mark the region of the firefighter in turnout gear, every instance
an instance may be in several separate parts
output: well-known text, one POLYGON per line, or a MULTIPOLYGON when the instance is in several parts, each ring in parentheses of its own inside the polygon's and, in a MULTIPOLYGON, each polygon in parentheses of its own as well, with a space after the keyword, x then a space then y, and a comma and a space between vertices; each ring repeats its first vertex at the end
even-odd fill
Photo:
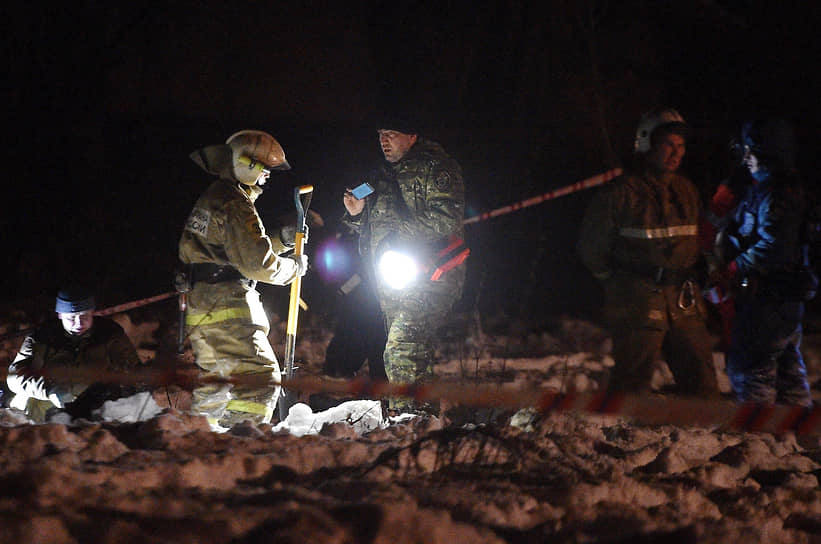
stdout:
POLYGON ((725 256, 725 277, 735 298, 735 312, 727 360, 727 372, 738 401, 793 404, 808 406, 812 404, 805 366, 800 350, 804 303, 814 297, 818 287, 818 279, 809 264, 805 189, 795 166, 795 136, 791 125, 782 119, 763 119, 745 123, 742 132, 742 162, 750 174, 748 185, 740 191, 740 199, 719 237, 718 254, 725 256))
MULTIPOLYGON (((207 373, 223 377, 242 375, 280 381, 280 368, 268 339, 269 323, 255 287, 257 281, 285 286, 307 271, 307 256, 281 256, 293 248, 293 229, 289 240, 285 229, 272 236, 267 234, 254 204, 272 170, 290 170, 281 145, 270 135, 262 131, 244 130, 229 137, 225 144, 209 146, 192 153, 191 157, 203 170, 218 177, 197 201, 186 222, 179 244, 179 257, 185 265, 190 289, 186 294, 188 307, 185 322, 197 365, 207 373)), ((205 415, 215 429, 225 428, 245 419, 258 423, 270 423, 281 387, 250 381, 246 384, 207 384, 194 389, 191 409, 205 415)))
MULTIPOLYGON (((419 137, 413 125, 406 120, 397 118, 383 123, 378 131, 380 148, 386 160, 367 180, 375 192, 359 200, 350 190, 344 194, 343 203, 347 212, 343 221, 359 234, 359 249, 375 278, 376 292, 386 323, 387 339, 384 352, 385 370, 390 383, 418 383, 430 380, 433 375, 434 353, 433 338, 454 304, 461 296, 465 273, 465 263, 455 265, 434 281, 429 270, 422 270, 417 278, 407 286, 400 287, 393 283, 392 273, 404 272, 435 255, 452 240, 464 239, 464 185, 460 167, 439 144, 419 137), (406 261, 397 272, 383 267, 392 254, 401 259, 409 255, 415 262, 406 261)), ((394 412, 415 411, 438 413, 438 407, 431 404, 415 404, 408 399, 391 398, 388 409, 394 412)))
POLYGON ((612 390, 640 392, 649 390, 655 361, 663 356, 673 374, 679 393, 715 399, 719 393, 712 357, 712 341, 706 327, 706 309, 693 269, 701 257, 698 230, 701 202, 697 189, 690 180, 677 173, 686 147, 687 126, 681 116, 673 109, 661 109, 646 114, 640 121, 634 146, 636 163, 632 170, 601 189, 594 195, 584 216, 578 247, 582 261, 602 285, 605 298, 603 312, 604 320, 612 335, 614 364, 609 385, 612 390))

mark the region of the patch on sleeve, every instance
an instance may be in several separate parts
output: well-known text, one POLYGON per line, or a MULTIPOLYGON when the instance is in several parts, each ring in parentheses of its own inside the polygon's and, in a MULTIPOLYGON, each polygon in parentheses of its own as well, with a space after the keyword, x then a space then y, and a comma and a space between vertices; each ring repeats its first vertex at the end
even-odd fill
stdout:
POLYGON ((211 212, 208 210, 203 208, 195 207, 189 216, 184 229, 203 237, 207 237, 211 216, 211 212))
POLYGON ((450 174, 446 170, 442 170, 437 174, 434 182, 436 187, 438 191, 442 192, 446 192, 450 190, 452 182, 450 174))
POLYGON ((247 232, 251 235, 256 237, 260 237, 264 236, 264 232, 262 228, 261 222, 256 214, 249 214, 246 220, 245 228, 247 232))

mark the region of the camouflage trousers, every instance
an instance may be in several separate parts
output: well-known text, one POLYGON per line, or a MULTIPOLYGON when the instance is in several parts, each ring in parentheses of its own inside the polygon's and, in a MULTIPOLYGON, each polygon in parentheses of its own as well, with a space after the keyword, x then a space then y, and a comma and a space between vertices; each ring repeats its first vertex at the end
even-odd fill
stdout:
POLYGON ((788 404, 808 406, 812 404, 805 365, 800 350, 804 304, 800 302, 787 302, 768 297, 756 297, 738 303, 732 331, 731 343, 727 358, 727 372, 734 391, 739 401, 788 404))
POLYGON ((236 286, 232 281, 216 284, 199 284, 189 293, 189 308, 186 320, 188 331, 197 365, 208 374, 221 377, 243 377, 248 379, 235 384, 225 383, 213 383, 200 386, 193 391, 192 410, 206 416, 212 426, 229 427, 243 420, 250 420, 255 423, 270 423, 281 388, 271 385, 270 381, 280 381, 280 370, 276 357, 268 339, 269 323, 256 290, 236 286))
MULTIPOLYGON (((380 296, 380 304, 385 318, 387 335, 384 353, 385 369, 389 382, 415 384, 433 380, 435 356, 434 338, 437 331, 443 324, 456 299, 453 293, 418 292, 404 297, 388 297, 380 296)), ((438 406, 431 402, 416 403, 410 398, 391 398, 388 402, 389 409, 400 411, 421 410, 434 413, 438 412, 438 406)))

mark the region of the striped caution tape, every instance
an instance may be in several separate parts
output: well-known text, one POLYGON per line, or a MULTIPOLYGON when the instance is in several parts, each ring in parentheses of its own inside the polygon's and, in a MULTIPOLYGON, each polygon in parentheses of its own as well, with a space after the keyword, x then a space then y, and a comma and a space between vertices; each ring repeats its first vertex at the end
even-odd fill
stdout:
MULTIPOLYGON (((510 213, 579 191, 601 185, 619 176, 624 172, 621 168, 616 168, 552 191, 496 209, 463 220, 464 226, 510 213)), ((361 283, 362 279, 360 275, 355 273, 339 287, 339 292, 345 296, 352 291, 361 283)))
POLYGON ((291 387, 309 392, 326 392, 379 398, 395 396, 408 397, 418 401, 446 400, 456 404, 480 407, 535 408, 542 413, 573 411, 626 417, 646 424, 707 427, 736 431, 773 433, 778 435, 788 432, 805 435, 821 435, 821 407, 810 407, 737 402, 679 398, 656 395, 631 395, 609 392, 587 393, 565 393, 542 389, 523 389, 487 386, 466 386, 441 382, 421 384, 393 384, 360 380, 335 383, 321 378, 305 378, 294 381, 291 387))
MULTIPOLYGON (((578 393, 564 393, 546 389, 497 386, 468 386, 451 382, 433 382, 420 384, 388 383, 363 378, 347 380, 305 376, 277 382, 268 374, 223 377, 201 373, 192 365, 186 369, 162 371, 144 367, 133 373, 119 373, 86 369, 74 369, 63 376, 75 380, 86 378, 91 382, 139 384, 153 386, 175 385, 191 388, 208 383, 250 384, 260 386, 283 386, 306 393, 321 393, 360 398, 406 397, 419 401, 446 401, 455 405, 517 409, 531 407, 544 414, 572 411, 625 417, 647 425, 669 425, 713 428, 728 431, 759 432, 779 435, 789 432, 810 436, 821 436, 821 406, 814 407, 723 401, 712 401, 656 395, 632 395, 608 392, 578 393)), ((43 375, 58 380, 63 372, 56 369, 43 375)), ((4 370, 0 376, 5 379, 4 370)))
MULTIPOLYGON (((170 298, 179 294, 176 292, 168 292, 162 294, 138 300, 99 310, 95 310, 93 313, 94 316, 106 316, 124 312, 133 309, 144 306, 170 298)), ((35 326, 10 332, 0 335, 0 342, 29 334, 35 331, 40 325, 35 326)))
POLYGON ((533 197, 465 219, 462 224, 470 224, 507 214, 563 196, 600 185, 612 180, 621 175, 624 171, 620 168, 616 168, 605 172, 549 192, 533 197))
POLYGON ((177 291, 173 291, 150 297, 126 303, 100 310, 94 310, 94 316, 106 316, 124 312, 133 309, 144 306, 170 298, 178 295, 177 291))

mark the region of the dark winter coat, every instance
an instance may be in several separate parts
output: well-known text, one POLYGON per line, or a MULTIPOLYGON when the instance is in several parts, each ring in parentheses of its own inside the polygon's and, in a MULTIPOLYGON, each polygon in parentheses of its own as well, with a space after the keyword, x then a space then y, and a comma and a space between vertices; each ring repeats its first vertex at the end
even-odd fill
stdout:
POLYGON ((800 182, 794 175, 783 174, 773 176, 762 182, 750 184, 746 189, 725 230, 728 247, 724 249, 734 261, 739 282, 748 288, 746 294, 770 295, 787 299, 803 300, 806 294, 807 282, 811 281, 806 244, 803 233, 806 204, 800 182))
POLYGON ((74 400, 95 381, 94 371, 110 372, 127 371, 137 368, 141 362, 134 346, 118 324, 108 319, 95 317, 91 330, 81 336, 70 335, 63 328, 62 323, 58 320, 48 322, 25 339, 15 359, 9 368, 8 384, 11 391, 19 395, 42 400, 49 400, 59 408, 74 400), (50 372, 59 374, 50 377, 50 372))
POLYGON ((799 180, 791 175, 775 174, 766 180, 748 186, 725 231, 733 258, 731 268, 737 267, 736 279, 740 287, 736 303, 736 312, 727 359, 727 373, 739 401, 772 402, 809 406, 812 401, 806 375, 806 368, 800 350, 804 301, 817 288, 817 279, 808 266, 803 234, 805 204, 799 180))

